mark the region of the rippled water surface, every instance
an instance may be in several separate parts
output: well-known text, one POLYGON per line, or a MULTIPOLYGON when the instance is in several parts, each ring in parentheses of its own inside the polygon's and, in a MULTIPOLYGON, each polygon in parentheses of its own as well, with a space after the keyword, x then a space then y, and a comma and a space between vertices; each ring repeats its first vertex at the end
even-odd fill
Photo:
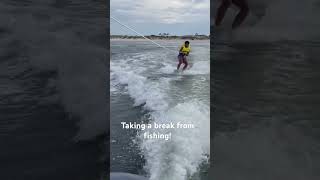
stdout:
POLYGON ((21 1, 3 0, 0 4, 0 136, 1 147, 0 160, 0 179, 98 179, 105 170, 105 146, 103 138, 107 128, 106 123, 107 116, 106 112, 107 104, 105 80, 106 68, 105 62, 106 46, 106 25, 105 18, 106 10, 104 2, 85 0, 78 1, 68 0, 54 0, 50 1, 28 0, 21 1))
POLYGON ((319 52, 320 46, 319 42, 301 41, 288 41, 290 42, 262 43, 240 43, 231 45, 223 44, 216 44, 212 57, 213 61, 213 90, 214 98, 213 102, 215 109, 214 116, 214 125, 215 138, 213 138, 215 157, 212 177, 219 179, 295 179, 318 179, 320 176, 319 172, 320 162, 320 113, 319 109, 320 101, 320 88, 319 84, 320 72, 319 52))

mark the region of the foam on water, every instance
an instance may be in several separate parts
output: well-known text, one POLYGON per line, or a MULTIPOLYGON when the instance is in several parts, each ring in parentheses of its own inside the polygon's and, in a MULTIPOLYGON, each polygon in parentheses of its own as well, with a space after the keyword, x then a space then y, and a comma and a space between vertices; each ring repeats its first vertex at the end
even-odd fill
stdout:
MULTIPOLYGON (((162 74, 172 74, 176 68, 176 61, 168 60, 168 56, 160 53, 162 52, 154 52, 150 53, 143 53, 120 59, 118 58, 111 62, 111 85, 116 86, 120 84, 125 86, 128 94, 134 101, 135 106, 143 105, 144 109, 148 110, 149 118, 149 122, 162 123, 177 122, 195 125, 194 129, 169 129, 171 130, 148 129, 148 132, 172 133, 172 139, 167 141, 159 139, 144 139, 143 136, 144 131, 138 132, 137 141, 146 161, 145 168, 151 180, 157 180, 161 179, 172 180, 185 180, 190 177, 199 170, 199 165, 208 160, 209 153, 210 117, 208 105, 195 98, 191 98, 187 101, 172 99, 170 93, 173 80, 176 80, 176 76, 161 77, 162 74), (160 78, 147 78, 151 76, 160 76, 160 78)), ((196 67, 190 74, 202 74, 209 73, 208 60, 196 62, 190 70, 196 67)))
POLYGON ((145 108, 149 110, 161 110, 166 109, 168 105, 166 101, 165 100, 165 95, 161 90, 160 86, 165 86, 166 81, 161 81, 160 83, 156 83, 148 81, 147 78, 141 75, 135 74, 134 72, 130 71, 125 71, 121 69, 117 69, 114 65, 112 69, 113 73, 112 76, 114 76, 119 83, 126 85, 127 90, 129 94, 134 100, 134 106, 137 106, 144 105, 145 108))
POLYGON ((210 119, 209 108, 205 105, 196 101, 188 101, 190 102, 180 103, 164 112, 155 112, 151 113, 153 122, 160 123, 179 123, 192 124, 196 127, 193 129, 183 129, 163 130, 149 129, 150 133, 154 132, 167 133, 172 133, 172 140, 166 141, 155 139, 146 139, 142 140, 141 148, 147 161, 146 168, 150 174, 150 180, 157 180, 161 179, 172 180, 185 180, 186 178, 191 176, 198 171, 199 165, 203 162, 208 160, 210 145, 209 140, 210 128, 210 119))
POLYGON ((191 74, 195 75, 197 74, 202 75, 211 73, 210 72, 210 62, 208 61, 197 61, 196 63, 195 61, 193 65, 192 63, 192 68, 191 68, 184 72, 184 74, 191 74))

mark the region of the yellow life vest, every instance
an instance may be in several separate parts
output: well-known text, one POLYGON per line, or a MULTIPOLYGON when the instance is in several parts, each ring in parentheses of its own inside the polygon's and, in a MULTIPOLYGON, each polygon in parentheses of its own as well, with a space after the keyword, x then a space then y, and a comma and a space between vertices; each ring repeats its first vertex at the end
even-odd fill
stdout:
POLYGON ((190 43, 188 47, 185 47, 185 45, 182 45, 181 48, 182 48, 181 51, 183 54, 186 54, 190 52, 191 50, 190 45, 190 43))

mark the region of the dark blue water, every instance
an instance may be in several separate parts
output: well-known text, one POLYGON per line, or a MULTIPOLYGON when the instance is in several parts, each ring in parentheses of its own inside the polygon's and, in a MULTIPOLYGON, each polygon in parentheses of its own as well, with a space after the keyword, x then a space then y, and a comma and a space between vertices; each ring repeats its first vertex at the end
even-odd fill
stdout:
POLYGON ((0 131, 0 142, 1 146, 0 161, 0 179, 78 179, 91 180, 100 178, 107 168, 106 163, 105 133, 107 128, 106 123, 108 117, 106 112, 107 104, 105 81, 105 57, 106 53, 105 46, 105 21, 106 5, 102 2, 85 0, 79 1, 38 1, 34 0, 22 1, 10 1, 5 0, 0 2, 0 131))
POLYGON ((320 77, 320 64, 318 60, 320 46, 320 42, 302 41, 285 41, 272 43, 251 43, 215 44, 214 52, 212 56, 214 68, 212 72, 214 76, 213 82, 214 106, 215 111, 213 115, 215 124, 213 128, 215 136, 213 140, 215 157, 213 161, 212 176, 218 179, 259 179, 263 180, 276 179, 290 179, 294 180, 307 179, 319 179, 320 151, 320 123, 319 119, 320 89, 318 81, 320 77))

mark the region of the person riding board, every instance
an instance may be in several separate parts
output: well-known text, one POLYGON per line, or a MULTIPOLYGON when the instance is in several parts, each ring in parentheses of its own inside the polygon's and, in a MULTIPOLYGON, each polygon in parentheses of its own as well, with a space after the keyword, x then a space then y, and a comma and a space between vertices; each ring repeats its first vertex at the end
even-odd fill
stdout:
POLYGON ((220 6, 217 11, 217 15, 215 21, 215 25, 218 26, 220 25, 223 19, 228 8, 233 4, 240 8, 240 11, 235 18, 232 25, 232 29, 234 29, 241 25, 243 21, 244 21, 248 14, 249 10, 248 4, 246 0, 222 0, 222 2, 220 6))
POLYGON ((189 41, 185 41, 185 42, 181 47, 179 51, 178 60, 179 58, 179 63, 177 67, 177 69, 178 71, 182 63, 184 64, 183 70, 185 70, 187 68, 188 64, 187 59, 186 61, 186 56, 188 56, 191 50, 190 46, 190 42, 189 41))

